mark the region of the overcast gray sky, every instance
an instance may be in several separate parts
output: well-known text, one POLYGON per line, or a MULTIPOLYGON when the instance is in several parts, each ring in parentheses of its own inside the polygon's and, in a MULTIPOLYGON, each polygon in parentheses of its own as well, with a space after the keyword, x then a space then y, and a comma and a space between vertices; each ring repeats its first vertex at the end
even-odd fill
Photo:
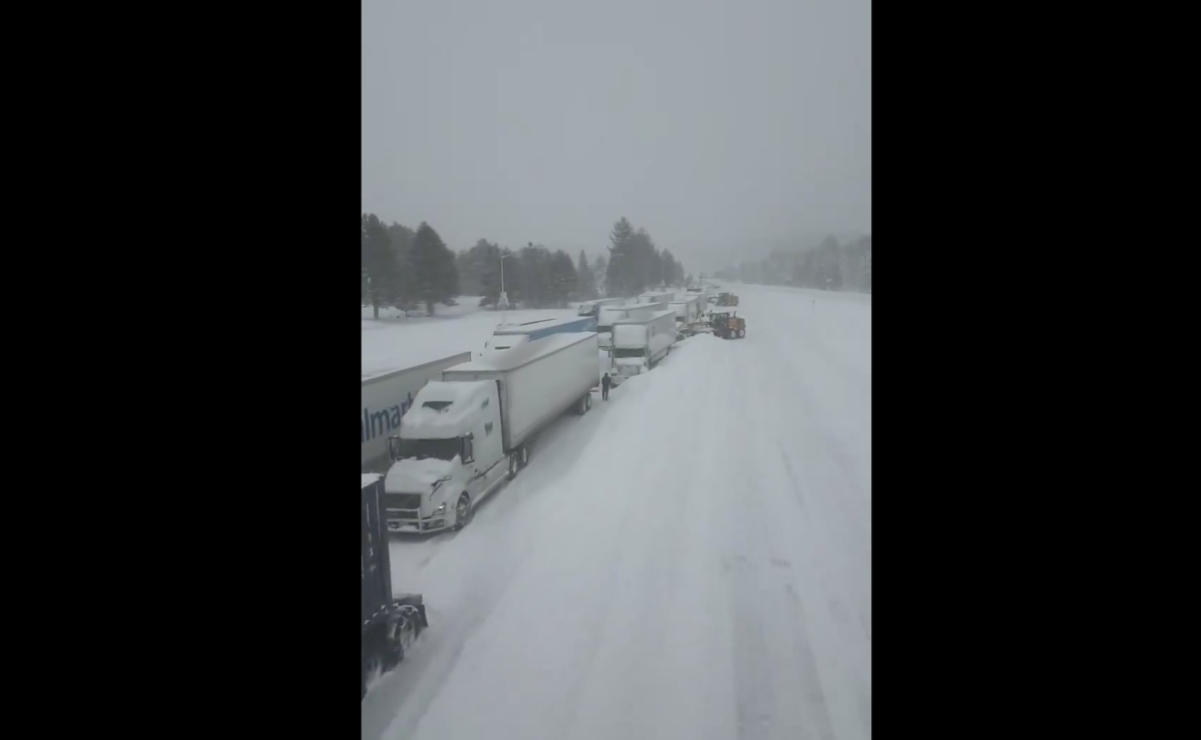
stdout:
POLYGON ((469 248, 479 237, 515 248, 530 241, 595 254, 605 245, 612 223, 623 215, 696 270, 717 267, 713 253, 721 246, 773 242, 791 235, 858 232, 871 230, 871 0, 362 0, 362 208, 412 227, 427 220, 454 250, 469 248))

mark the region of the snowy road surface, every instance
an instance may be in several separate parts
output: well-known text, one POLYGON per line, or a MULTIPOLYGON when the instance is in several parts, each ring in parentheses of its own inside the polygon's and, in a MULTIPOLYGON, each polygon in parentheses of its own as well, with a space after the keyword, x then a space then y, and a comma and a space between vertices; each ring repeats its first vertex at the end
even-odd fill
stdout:
POLYGON ((545 434, 522 475, 483 504, 471 525, 460 533, 391 543, 394 586, 424 593, 431 625, 397 670, 377 681, 362 704, 362 735, 369 740, 520 738, 524 740, 871 738, 871 299, 867 296, 731 285, 740 296, 748 333, 744 340, 723 341, 704 335, 682 342, 655 371, 625 383, 584 417, 565 417, 545 434))

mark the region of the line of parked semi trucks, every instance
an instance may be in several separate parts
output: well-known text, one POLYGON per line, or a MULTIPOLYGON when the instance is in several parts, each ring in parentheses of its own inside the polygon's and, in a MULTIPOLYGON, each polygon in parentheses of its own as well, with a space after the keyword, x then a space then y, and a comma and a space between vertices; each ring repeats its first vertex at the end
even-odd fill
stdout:
POLYGON ((586 414, 605 371, 615 385, 652 369, 681 338, 705 331, 729 338, 745 335, 745 324, 719 308, 738 304, 735 295, 695 287, 684 292, 649 292, 632 299, 602 299, 581 303, 576 317, 499 325, 480 351, 463 353, 363 380, 361 431, 362 453, 362 689, 365 697, 370 677, 395 666, 428 621, 420 594, 392 594, 388 544, 389 534, 424 534, 467 527, 478 502, 526 468, 537 434, 565 413, 586 414))

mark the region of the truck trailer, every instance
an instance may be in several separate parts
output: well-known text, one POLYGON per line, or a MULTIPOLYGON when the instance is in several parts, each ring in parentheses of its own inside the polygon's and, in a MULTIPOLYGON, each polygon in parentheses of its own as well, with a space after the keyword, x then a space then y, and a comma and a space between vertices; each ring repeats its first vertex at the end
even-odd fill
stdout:
POLYGON ((669 353, 676 340, 676 311, 670 309, 658 312, 647 318, 621 320, 613 324, 613 348, 612 353, 615 372, 613 383, 618 384, 631 377, 647 372, 669 353))
POLYGON ((361 381, 361 472, 384 472, 389 465, 388 438, 399 431, 401 419, 413 401, 413 397, 428 381, 440 379, 443 369, 471 360, 471 352, 462 352, 430 362, 366 378, 361 381))
POLYGON ((569 409, 582 416, 591 408, 591 391, 599 382, 597 334, 585 333, 556 334, 444 370, 441 381, 432 381, 421 390, 402 422, 400 433, 389 440, 393 462, 385 478, 385 516, 389 532, 428 532, 461 528, 469 523, 475 506, 504 480, 511 480, 527 465, 532 444, 540 431, 569 409))
POLYGON ((675 310, 677 327, 684 329, 702 320, 704 315, 706 305, 702 300, 702 294, 689 294, 686 298, 670 302, 670 307, 675 310))
POLYGON ((627 299, 621 298, 604 298, 581 302, 578 307, 576 315, 585 316, 598 317, 600 309, 605 306, 618 306, 624 304, 627 299))
POLYGON ((503 324, 496 327, 491 338, 485 344, 485 353, 490 354, 507 350, 520 345, 560 333, 596 332, 597 319, 593 316, 586 315, 574 317, 542 319, 518 324, 503 324))
POLYGON ((598 334, 599 348, 609 350, 612 346, 612 328, 614 323, 621 320, 645 318, 670 308, 667 302, 654 303, 631 304, 616 306, 603 306, 598 317, 596 330, 598 334))
POLYGON ((698 295, 703 306, 709 304, 710 288, 703 284, 699 286, 690 288, 686 291, 688 295, 698 295))
POLYGON ((428 624, 423 598, 420 594, 394 595, 392 590, 388 541, 382 515, 381 500, 384 494, 384 482, 379 474, 362 474, 361 496, 362 560, 362 672, 362 697, 366 696, 369 681, 376 675, 394 668, 403 658, 406 650, 428 624))

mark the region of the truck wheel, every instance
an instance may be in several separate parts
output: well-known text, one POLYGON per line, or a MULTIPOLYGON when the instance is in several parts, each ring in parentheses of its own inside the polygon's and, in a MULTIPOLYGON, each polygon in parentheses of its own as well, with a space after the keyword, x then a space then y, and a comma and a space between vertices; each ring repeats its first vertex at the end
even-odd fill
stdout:
POLYGON ((520 468, 523 469, 527 466, 528 462, 529 456, 528 448, 523 445, 520 450, 520 468))
POLYGON ((515 452, 509 454, 509 464, 508 479, 511 480, 516 477, 519 471, 519 458, 517 453, 515 452))
POLYGON ((456 521, 452 528, 455 532, 462 529, 470 522, 472 515, 472 509, 470 497, 466 492, 463 492, 456 503, 456 521))

